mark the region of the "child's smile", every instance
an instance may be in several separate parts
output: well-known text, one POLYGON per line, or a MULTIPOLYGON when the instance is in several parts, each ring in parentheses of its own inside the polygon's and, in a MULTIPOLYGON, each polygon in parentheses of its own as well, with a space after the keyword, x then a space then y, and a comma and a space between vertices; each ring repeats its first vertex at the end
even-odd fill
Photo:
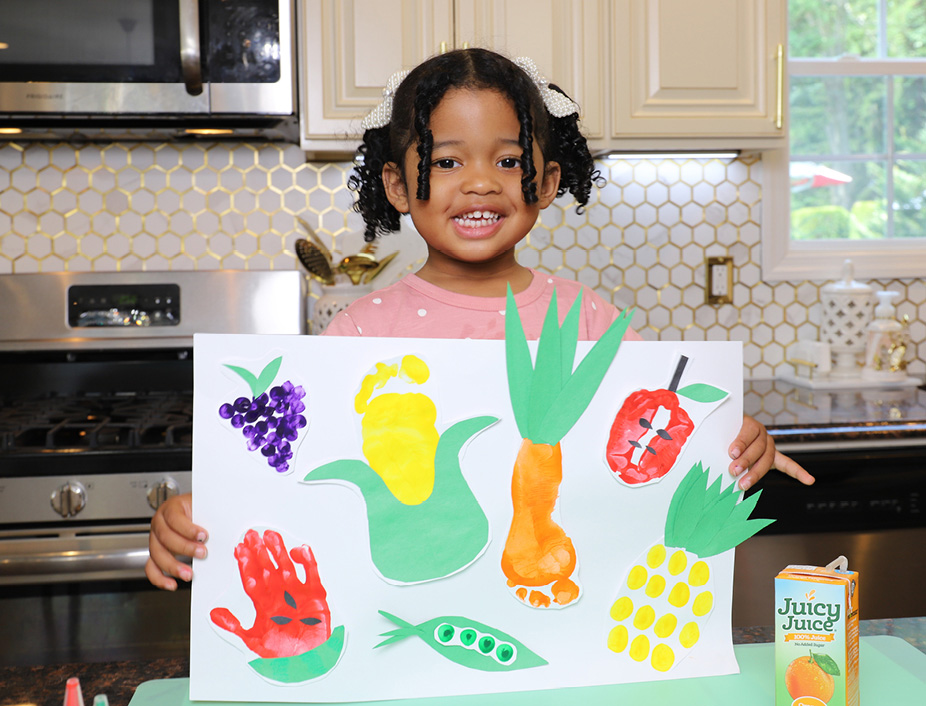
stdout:
POLYGON ((479 237, 491 235, 492 226, 498 223, 501 217, 498 213, 478 210, 459 216, 454 219, 457 224, 463 237, 479 237))
POLYGON ((496 91, 483 89, 450 89, 431 114, 430 127, 433 137, 430 176, 430 197, 426 201, 415 198, 418 155, 415 149, 408 149, 404 165, 405 181, 393 164, 383 171, 389 201, 401 212, 408 212, 429 249, 428 261, 418 273, 421 277, 453 289, 455 279, 482 280, 481 291, 485 291, 485 280, 498 277, 503 295, 505 282, 525 274, 514 258, 515 247, 532 229, 541 210, 554 199, 559 182, 559 167, 555 162, 544 163, 539 146, 534 141, 534 160, 538 173, 545 176, 536 178, 538 202, 526 204, 522 190, 521 147, 519 140, 520 125, 514 108, 507 97, 496 91))

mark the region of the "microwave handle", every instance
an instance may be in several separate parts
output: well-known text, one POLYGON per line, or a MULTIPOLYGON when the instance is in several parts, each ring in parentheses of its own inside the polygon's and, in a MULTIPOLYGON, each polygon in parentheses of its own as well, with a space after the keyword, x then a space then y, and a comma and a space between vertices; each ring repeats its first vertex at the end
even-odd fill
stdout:
POLYGON ((187 93, 194 96, 199 95, 203 92, 199 23, 199 0, 179 0, 179 14, 180 48, 182 72, 187 93))

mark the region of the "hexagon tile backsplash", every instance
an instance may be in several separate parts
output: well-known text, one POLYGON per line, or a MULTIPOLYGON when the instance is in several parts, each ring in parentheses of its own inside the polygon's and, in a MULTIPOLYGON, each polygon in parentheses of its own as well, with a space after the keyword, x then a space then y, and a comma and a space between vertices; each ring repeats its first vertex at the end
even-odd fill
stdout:
MULTIPOLYGON (((351 163, 308 163, 295 145, 264 143, 136 143, 79 146, 65 143, 0 143, 0 273, 70 271, 210 269, 297 269, 293 243, 304 234, 296 219, 303 217, 334 250, 347 251, 360 244, 361 220, 351 209, 354 197, 346 185, 351 163)), ((760 257, 761 161, 754 156, 728 162, 715 159, 600 160, 598 166, 607 181, 584 212, 578 215, 568 199, 561 199, 542 213, 541 220, 520 249, 521 263, 584 282, 620 307, 637 306, 633 325, 649 340, 743 340, 745 375, 765 379, 790 368, 784 361, 786 346, 799 339, 819 338, 821 281, 768 284, 761 280, 760 257), (735 275, 732 305, 705 305, 704 273, 707 256, 732 255, 735 275)), ((909 371, 921 377, 926 369, 926 283, 921 279, 873 281, 871 285, 901 292, 897 313, 909 315, 917 355, 909 371)))

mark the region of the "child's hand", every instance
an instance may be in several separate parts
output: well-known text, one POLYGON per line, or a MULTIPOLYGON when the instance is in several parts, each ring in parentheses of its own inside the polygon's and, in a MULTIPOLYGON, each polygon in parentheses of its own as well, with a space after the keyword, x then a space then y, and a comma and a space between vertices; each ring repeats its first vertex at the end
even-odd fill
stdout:
POLYGON ((776 468, 806 485, 812 485, 816 480, 802 466, 789 457, 776 450, 775 444, 764 426, 751 417, 744 415, 743 424, 736 438, 729 448, 729 454, 733 461, 728 468, 733 476, 739 476, 740 489, 747 490, 766 474, 770 468, 776 468))
POLYGON ((205 558, 206 550, 204 543, 208 536, 206 530, 192 523, 192 494, 182 494, 170 498, 159 507, 152 519, 149 541, 149 557, 145 568, 146 576, 152 584, 159 588, 174 591, 177 587, 176 577, 188 582, 192 579, 192 570, 187 564, 177 559, 175 555, 200 558, 205 558))

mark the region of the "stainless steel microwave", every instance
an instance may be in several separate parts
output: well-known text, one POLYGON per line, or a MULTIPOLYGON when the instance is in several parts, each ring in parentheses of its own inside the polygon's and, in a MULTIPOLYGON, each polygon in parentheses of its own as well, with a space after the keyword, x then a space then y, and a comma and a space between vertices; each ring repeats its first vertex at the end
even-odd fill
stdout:
POLYGON ((0 6, 0 128, 23 127, 27 133, 49 128, 154 128, 158 127, 271 128, 295 122, 294 0, 4 0, 0 6))

